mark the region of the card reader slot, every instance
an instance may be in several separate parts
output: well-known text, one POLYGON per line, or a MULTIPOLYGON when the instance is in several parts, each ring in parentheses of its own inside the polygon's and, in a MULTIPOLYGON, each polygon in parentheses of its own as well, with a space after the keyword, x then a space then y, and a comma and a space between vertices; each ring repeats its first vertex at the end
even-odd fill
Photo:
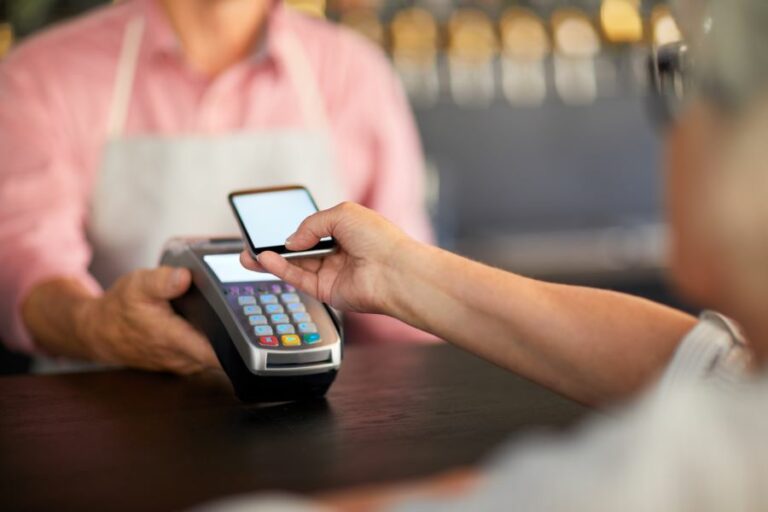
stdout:
POLYGON ((332 357, 331 350, 323 350, 323 351, 284 353, 269 352, 267 355, 266 368, 282 368, 305 367, 326 364, 332 362, 332 357))

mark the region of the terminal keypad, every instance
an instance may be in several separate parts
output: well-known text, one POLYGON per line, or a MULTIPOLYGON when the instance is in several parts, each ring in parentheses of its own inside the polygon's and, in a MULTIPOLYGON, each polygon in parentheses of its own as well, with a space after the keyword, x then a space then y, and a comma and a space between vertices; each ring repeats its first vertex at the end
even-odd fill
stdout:
POLYGON ((233 307, 237 310, 241 321, 252 335, 252 341, 257 345, 264 347, 286 347, 297 348, 314 345, 322 342, 318 329, 296 289, 284 283, 255 283, 247 285, 232 285, 224 287, 224 291, 233 307))

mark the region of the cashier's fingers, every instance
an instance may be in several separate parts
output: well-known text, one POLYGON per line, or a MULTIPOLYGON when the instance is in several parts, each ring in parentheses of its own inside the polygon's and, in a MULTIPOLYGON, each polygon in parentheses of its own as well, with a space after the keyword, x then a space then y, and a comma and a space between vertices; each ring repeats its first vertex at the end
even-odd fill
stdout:
POLYGON ((191 374, 213 368, 219 368, 220 365, 211 345, 206 338, 185 321, 178 317, 178 326, 174 326, 175 330, 174 342, 177 356, 174 360, 169 362, 168 369, 176 373, 183 374, 191 374))
POLYGON ((129 276, 125 285, 124 299, 130 302, 133 307, 125 310, 133 312, 130 320, 131 328, 140 336, 144 329, 153 332, 162 332, 163 335, 154 338, 155 343, 150 343, 143 346, 152 352, 145 360, 148 366, 158 370, 166 370, 181 374, 191 374, 210 368, 220 367, 218 361, 208 340, 185 320, 175 315, 167 301, 181 295, 187 291, 191 283, 191 275, 188 269, 163 266, 155 269, 139 270, 129 276))
POLYGON ((162 324, 163 336, 153 337, 154 349, 150 349, 149 360, 153 362, 156 370, 167 371, 182 375, 191 375, 205 370, 221 368, 211 345, 204 335, 198 331, 183 318, 174 315, 168 307, 167 314, 153 319, 154 324, 158 327, 162 324))
POLYGON ((164 266, 154 269, 146 269, 137 271, 131 275, 131 278, 128 284, 128 291, 133 294, 154 299, 166 300, 175 298, 186 292, 190 285, 191 281, 191 276, 189 270, 184 268, 176 268, 164 266))

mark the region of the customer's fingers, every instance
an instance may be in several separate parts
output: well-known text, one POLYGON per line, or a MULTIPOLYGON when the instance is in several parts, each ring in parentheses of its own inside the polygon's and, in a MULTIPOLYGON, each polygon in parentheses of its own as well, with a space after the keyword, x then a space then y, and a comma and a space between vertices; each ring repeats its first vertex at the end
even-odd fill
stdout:
POLYGON ((258 272, 267 272, 260 264, 256 259, 254 259, 248 251, 243 251, 240 255, 240 263, 247 269, 258 272))
POLYGON ((291 258, 290 263, 302 269, 310 272, 316 274, 321 268, 326 257, 302 257, 298 258, 291 258))
POLYGON ((292 263, 276 253, 269 251, 265 251, 259 255, 259 263, 263 269, 281 279, 291 285, 311 295, 316 296, 318 292, 317 287, 317 277, 316 273, 302 268, 298 265, 292 263))
MULTIPOLYGON (((312 272, 317 272, 321 266, 323 261, 323 258, 305 257, 292 259, 291 263, 305 270, 312 272)), ((259 260, 254 259, 246 250, 240 254, 240 263, 246 268, 258 272, 268 272, 259 262, 259 260)))
POLYGON ((295 233, 288 237, 285 244, 288 249, 294 251, 306 250, 317 244, 321 238, 337 236, 336 229, 340 221, 354 214, 364 207, 350 202, 344 202, 330 209, 318 212, 306 218, 301 224, 295 233))

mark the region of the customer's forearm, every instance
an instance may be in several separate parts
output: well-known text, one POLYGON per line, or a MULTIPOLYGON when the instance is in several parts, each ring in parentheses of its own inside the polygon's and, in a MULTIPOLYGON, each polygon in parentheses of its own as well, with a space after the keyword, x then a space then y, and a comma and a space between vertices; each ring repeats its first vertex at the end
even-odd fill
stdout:
POLYGON ((85 305, 94 299, 92 293, 78 281, 70 279, 56 279, 36 285, 27 297, 22 306, 23 319, 37 345, 50 355, 81 359, 92 359, 92 352, 86 341, 82 316, 85 305))
POLYGON ((638 389, 656 376, 666 363, 683 335, 694 325, 695 319, 681 312, 638 298, 609 291, 541 282, 498 270, 431 247, 415 244, 398 264, 398 279, 393 279, 392 314, 415 326, 431 332, 489 360, 584 402, 597 403, 619 398, 638 389))

